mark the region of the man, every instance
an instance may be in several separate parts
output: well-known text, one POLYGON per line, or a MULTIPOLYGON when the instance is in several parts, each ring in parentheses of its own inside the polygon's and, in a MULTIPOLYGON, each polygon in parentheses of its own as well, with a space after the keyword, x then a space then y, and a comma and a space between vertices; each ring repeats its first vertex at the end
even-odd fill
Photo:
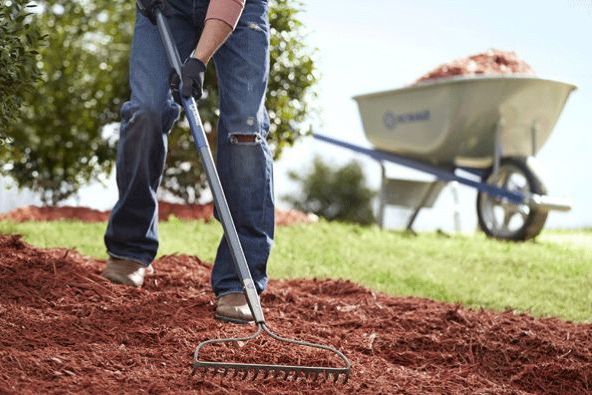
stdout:
MULTIPOLYGON (((147 6, 146 17, 137 12, 130 64, 131 99, 121 107, 122 117, 116 167, 119 198, 112 211, 104 238, 109 257, 102 275, 113 282, 141 287, 146 274, 151 273, 151 264, 158 250, 158 203, 156 197, 165 162, 168 133, 179 114, 179 108, 171 94, 171 85, 175 95, 201 97, 204 72, 211 59, 216 69, 220 101, 216 163, 218 172, 257 291, 261 293, 267 286, 266 266, 274 236, 274 210, 272 157, 266 139, 269 129, 269 121, 264 103, 269 67, 269 29, 267 0, 169 0, 167 5, 161 0, 143 0, 139 3, 147 6), (175 72, 169 86, 170 65, 150 10, 155 1, 162 4, 183 63, 181 77, 182 89, 179 93, 179 78, 175 72)), ((217 299, 216 318, 241 323, 252 321, 252 316, 242 291, 242 285, 235 271, 232 255, 223 237, 218 248, 212 272, 212 287, 217 299)))

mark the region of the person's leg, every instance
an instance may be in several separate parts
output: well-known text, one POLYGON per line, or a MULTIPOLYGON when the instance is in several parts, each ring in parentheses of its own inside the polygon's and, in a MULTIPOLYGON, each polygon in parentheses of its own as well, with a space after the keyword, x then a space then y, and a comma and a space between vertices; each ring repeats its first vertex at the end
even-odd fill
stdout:
MULTIPOLYGON (((130 77, 131 99, 123 104, 121 111, 121 122, 116 165, 116 175, 119 198, 111 213, 104 240, 109 255, 113 258, 136 262, 145 267, 151 264, 157 252, 158 246, 157 224, 158 220, 158 205, 156 195, 163 171, 167 148, 167 135, 179 114, 179 109, 171 97, 168 82, 170 67, 156 26, 137 11, 130 63, 130 77)), ((195 12, 192 1, 171 1, 172 14, 169 18, 170 25, 181 56, 187 57, 195 45, 199 33, 192 23, 192 17, 195 12)))
MULTIPOLYGON (((266 139, 269 131, 269 120, 264 105, 269 65, 269 27, 267 15, 268 9, 267 0, 247 1, 236 29, 214 56, 220 96, 220 117, 218 125, 217 156, 217 168, 230 209, 257 291, 262 292, 267 286, 267 262, 273 241, 274 230, 273 161, 266 139)), ((219 246, 212 273, 212 287, 217 297, 242 291, 242 285, 236 271, 227 241, 223 238, 219 246)))

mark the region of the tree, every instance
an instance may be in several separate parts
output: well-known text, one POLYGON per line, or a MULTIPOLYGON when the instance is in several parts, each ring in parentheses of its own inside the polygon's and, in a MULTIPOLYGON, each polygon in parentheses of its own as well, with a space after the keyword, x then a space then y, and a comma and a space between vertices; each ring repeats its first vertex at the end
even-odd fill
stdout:
POLYGON ((110 172, 115 155, 113 143, 105 140, 102 135, 103 126, 118 120, 121 103, 129 94, 127 79, 127 66, 133 19, 134 3, 126 0, 103 0, 83 1, 62 0, 43 3, 44 11, 37 16, 37 22, 42 31, 50 32, 47 46, 40 50, 42 82, 34 91, 28 92, 25 98, 26 104, 19 121, 7 131, 13 142, 9 151, 0 157, 5 164, 3 172, 16 181, 19 187, 27 187, 41 194, 42 202, 54 204, 76 193, 80 186, 110 172))
POLYGON ((12 141, 6 134, 6 129, 18 119, 19 112, 23 99, 23 95, 27 90, 31 90, 41 74, 37 66, 36 56, 39 48, 44 42, 44 38, 35 23, 31 12, 36 6, 27 0, 12 0, 10 1, 0 1, 0 126, 0 152, 5 151, 5 145, 12 141))
POLYGON ((353 161, 337 169, 333 169, 322 161, 319 157, 315 157, 312 168, 309 172, 302 175, 295 171, 290 171, 288 175, 290 179, 299 183, 301 193, 295 196, 289 195, 282 197, 296 209, 306 212, 311 212, 330 220, 359 223, 365 225, 375 223, 375 217, 371 205, 372 200, 377 193, 365 185, 362 169, 358 162, 353 161))
MULTIPOLYGON (((310 101, 315 96, 314 87, 318 80, 317 73, 312 56, 314 51, 306 46, 302 23, 298 18, 301 4, 292 0, 274 0, 271 4, 269 17, 270 23, 270 71, 266 102, 270 118, 270 130, 268 141, 276 159, 279 158, 284 148, 291 146, 308 131, 304 125, 311 112, 310 101)), ((187 202, 193 202, 198 199, 208 183, 197 154, 194 149, 188 126, 183 122, 179 122, 169 137, 169 152, 162 184, 162 192, 168 192, 187 202)), ((218 96, 214 67, 208 67, 205 86, 206 97, 198 102, 198 106, 205 129, 209 132, 207 136, 212 150, 216 150, 216 127, 218 108, 218 96)))

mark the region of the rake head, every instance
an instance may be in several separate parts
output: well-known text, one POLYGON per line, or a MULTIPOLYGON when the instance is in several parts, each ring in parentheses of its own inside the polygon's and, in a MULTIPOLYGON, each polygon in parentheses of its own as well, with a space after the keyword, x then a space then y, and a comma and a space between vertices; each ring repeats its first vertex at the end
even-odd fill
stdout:
POLYGON ((331 382, 335 383, 340 382, 344 384, 348 382, 351 365, 348 359, 339 351, 332 347, 314 343, 280 337, 275 334, 263 323, 258 323, 258 328, 255 334, 247 337, 208 340, 199 344, 194 352, 193 374, 199 372, 205 375, 211 374, 213 376, 219 375, 230 378, 244 380, 267 379, 286 380, 295 381, 300 379, 315 383, 331 382), (336 354, 344 363, 344 367, 332 367, 297 365, 269 364, 223 362, 206 361, 200 360, 199 354, 202 348, 207 345, 249 341, 258 336, 263 330, 272 338, 279 341, 306 347, 324 350, 336 354))

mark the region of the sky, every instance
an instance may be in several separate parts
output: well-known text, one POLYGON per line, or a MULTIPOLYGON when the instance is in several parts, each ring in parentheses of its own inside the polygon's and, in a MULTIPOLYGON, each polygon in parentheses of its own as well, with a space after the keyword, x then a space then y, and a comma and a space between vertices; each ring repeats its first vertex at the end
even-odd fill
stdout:
MULTIPOLYGON (((592 169, 592 77, 592 0, 500 0, 496 1, 454 0, 365 0, 304 0, 300 17, 304 25, 306 45, 316 49, 315 59, 319 74, 318 97, 314 105, 319 111, 313 125, 313 131, 369 148, 353 96, 403 87, 443 63, 485 51, 491 48, 516 52, 519 57, 531 65, 539 77, 575 84, 578 89, 571 94, 551 136, 537 156, 544 171, 543 180, 550 195, 570 198, 574 209, 567 213, 551 212, 546 228, 592 227, 592 211, 588 206, 592 200, 592 177, 586 169, 592 169)), ((314 156, 319 154, 328 163, 339 165, 354 159, 362 163, 368 185, 376 189, 380 187, 380 167, 375 161, 307 137, 285 152, 275 167, 276 194, 279 205, 283 205, 281 196, 295 192, 297 186, 287 180, 286 173, 290 170, 307 171, 314 156)), ((434 208, 422 210, 414 227, 419 230, 452 229, 453 185, 449 185, 441 194, 434 208)), ((112 177, 107 188, 95 185, 80 192, 80 196, 68 203, 89 205, 101 209, 109 209, 115 202, 114 181, 112 177)), ((457 187, 462 231, 472 232, 476 226, 475 191, 463 186, 457 187)), ((386 219, 387 225, 395 227, 405 220, 406 212, 389 208, 386 219)), ((400 166, 388 166, 388 176, 427 178, 400 166)), ((9 205, 24 204, 25 198, 12 196, 4 199, 3 212, 9 205)))

